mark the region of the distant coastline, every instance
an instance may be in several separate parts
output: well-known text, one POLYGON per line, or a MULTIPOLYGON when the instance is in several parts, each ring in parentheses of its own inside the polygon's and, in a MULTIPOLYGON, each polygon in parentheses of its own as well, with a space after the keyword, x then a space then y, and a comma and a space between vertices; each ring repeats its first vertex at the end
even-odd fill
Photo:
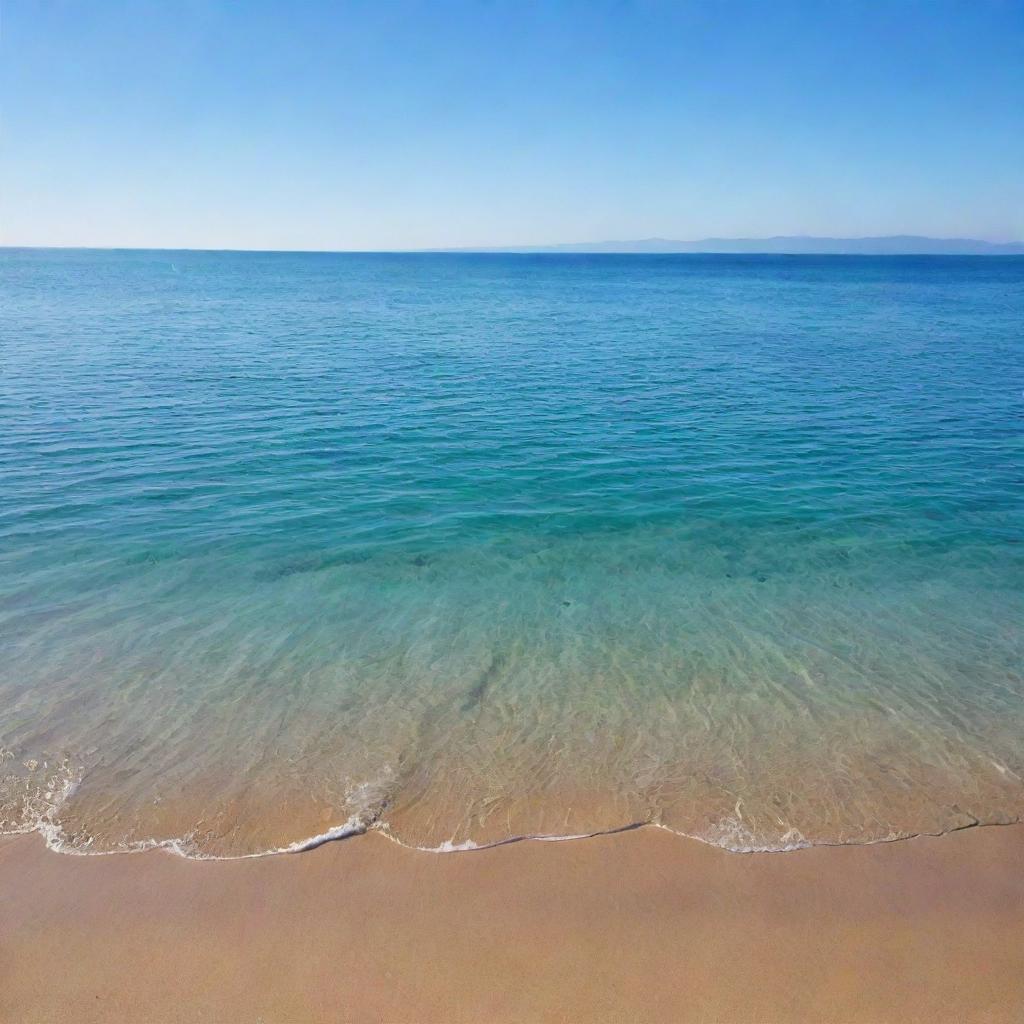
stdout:
POLYGON ((895 235, 853 238, 798 236, 775 236, 764 238, 707 238, 689 241, 660 238, 492 247, 463 247, 432 251, 460 252, 551 253, 649 253, 824 255, 1024 255, 1024 242, 999 243, 967 238, 935 238, 911 235, 895 235))

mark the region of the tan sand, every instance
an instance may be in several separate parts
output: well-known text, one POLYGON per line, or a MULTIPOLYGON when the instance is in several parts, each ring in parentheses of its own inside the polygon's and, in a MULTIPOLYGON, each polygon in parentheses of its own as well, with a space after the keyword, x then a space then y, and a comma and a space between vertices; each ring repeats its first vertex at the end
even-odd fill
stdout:
POLYGON ((196 863, 163 853, 85 858, 50 854, 35 835, 0 842, 0 1022, 110 1022, 474 1021, 867 1022, 1024 1022, 1024 828, 1008 825, 870 847, 818 849, 785 854, 734 855, 654 829, 564 843, 524 842, 486 851, 443 855, 410 852, 372 833, 303 854, 250 861, 196 863))

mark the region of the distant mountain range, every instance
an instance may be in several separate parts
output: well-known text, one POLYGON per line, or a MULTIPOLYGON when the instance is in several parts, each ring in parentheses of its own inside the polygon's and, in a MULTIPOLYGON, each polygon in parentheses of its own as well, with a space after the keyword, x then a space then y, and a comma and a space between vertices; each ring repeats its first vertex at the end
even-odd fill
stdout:
POLYGON ((943 239, 909 235, 845 238, 798 236, 776 236, 765 238, 712 238, 690 241, 655 238, 636 240, 570 243, 546 245, 467 248, 452 251, 551 253, 723 253, 900 255, 927 254, 966 255, 1024 255, 1024 242, 995 243, 976 239, 950 238, 943 239))

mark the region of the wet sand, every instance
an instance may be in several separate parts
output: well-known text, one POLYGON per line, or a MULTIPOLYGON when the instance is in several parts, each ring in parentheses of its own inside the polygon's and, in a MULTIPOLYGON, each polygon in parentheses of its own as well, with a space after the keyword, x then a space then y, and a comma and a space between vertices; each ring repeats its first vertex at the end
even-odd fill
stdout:
POLYGON ((574 842, 523 842, 484 851, 444 855, 412 852, 374 834, 329 844, 309 853, 235 862, 191 862, 162 852, 88 858, 50 854, 36 835, 0 840, 0 1018, 5 1024, 106 1021, 158 1022, 527 1021, 815 1022, 1015 1022, 1024 1021, 1024 827, 972 828, 955 834, 866 847, 822 848, 783 854, 735 855, 652 828, 574 842))

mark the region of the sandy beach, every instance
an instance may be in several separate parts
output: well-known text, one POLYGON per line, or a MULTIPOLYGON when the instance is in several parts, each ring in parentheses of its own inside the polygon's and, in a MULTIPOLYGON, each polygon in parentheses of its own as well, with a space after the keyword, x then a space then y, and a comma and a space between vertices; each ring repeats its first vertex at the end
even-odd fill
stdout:
POLYGON ((521 842, 484 851, 440 855, 410 851, 374 834, 325 845, 308 853, 234 862, 192 862, 163 852, 103 857, 63 856, 48 852, 37 835, 0 841, 0 1017, 6 1024, 56 1022, 554 1021, 847 1022, 1020 1022, 1024 1014, 1024 828, 1009 826, 968 829, 951 835, 863 847, 819 848, 783 854, 733 854, 653 828, 571 842, 521 842))

